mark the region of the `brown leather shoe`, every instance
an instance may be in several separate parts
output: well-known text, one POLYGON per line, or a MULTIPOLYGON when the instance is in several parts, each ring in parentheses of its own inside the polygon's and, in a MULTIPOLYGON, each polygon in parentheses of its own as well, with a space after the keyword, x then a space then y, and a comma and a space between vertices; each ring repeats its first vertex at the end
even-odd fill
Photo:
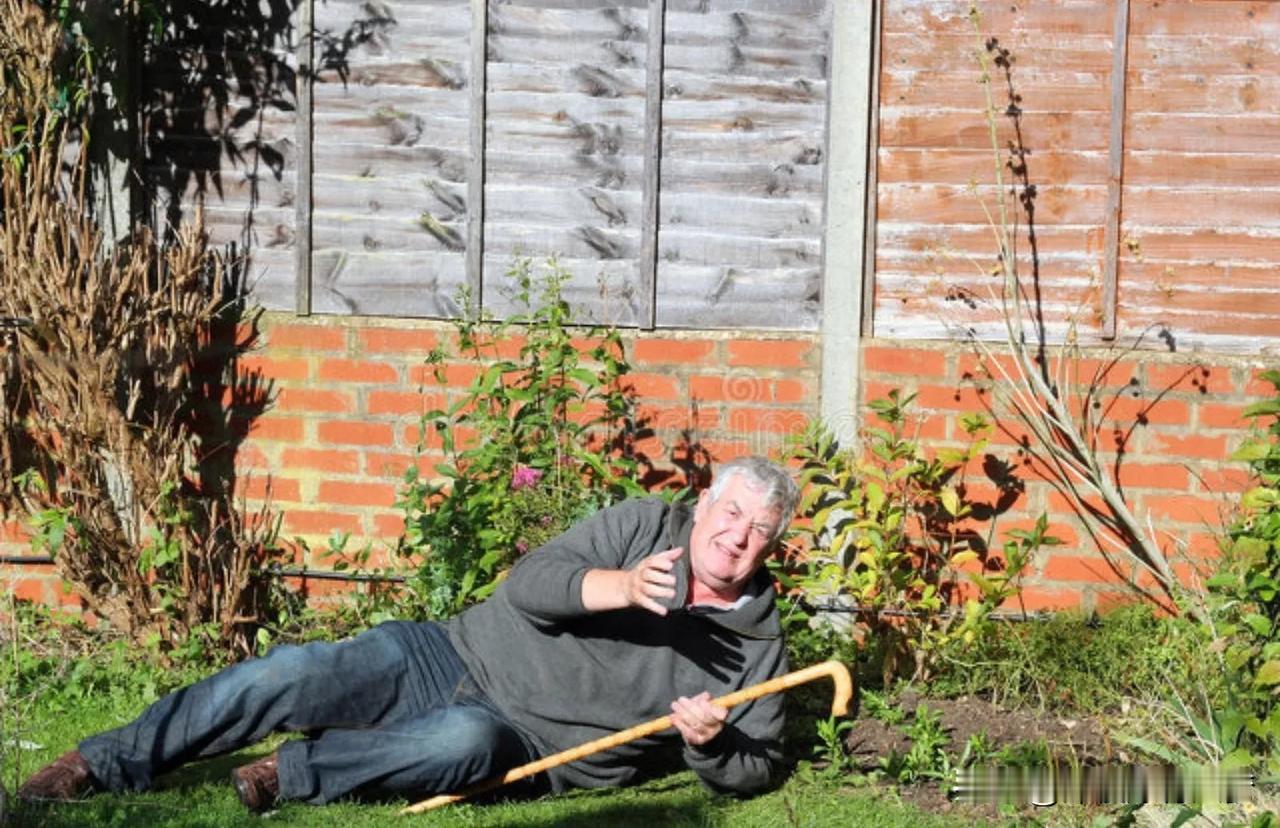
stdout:
POLYGON ((233 769, 232 778, 239 799, 246 808, 255 813, 263 813, 273 808, 279 796, 278 763, 277 753, 273 753, 252 763, 233 769))
POLYGON ((67 752, 29 778, 17 791, 18 799, 28 802, 57 801, 73 801, 84 797, 97 790, 99 786, 83 756, 76 749, 67 752))

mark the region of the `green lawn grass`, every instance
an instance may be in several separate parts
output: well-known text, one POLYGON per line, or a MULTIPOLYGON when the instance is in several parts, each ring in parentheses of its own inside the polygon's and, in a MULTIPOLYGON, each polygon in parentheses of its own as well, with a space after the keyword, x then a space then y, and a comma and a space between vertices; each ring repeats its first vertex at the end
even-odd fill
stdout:
MULTIPOLYGON (((582 791, 533 801, 454 805, 424 814, 401 817, 397 813, 405 803, 337 803, 321 807, 290 803, 262 818, 248 813, 237 800, 228 779, 231 768, 270 751, 271 743, 192 765, 162 779, 158 789, 143 794, 94 796, 80 803, 18 808, 11 800, 11 823, 22 828, 88 826, 195 826, 213 828, 248 825, 334 826, 531 826, 642 826, 648 828, 671 826, 840 826, 850 828, 913 826, 936 828, 976 824, 973 819, 928 814, 899 802, 891 789, 843 786, 803 773, 794 774, 778 789, 750 800, 716 796, 703 789, 691 772, 678 773, 629 789, 582 791)), ((76 698, 50 693, 47 704, 29 696, 24 719, 4 715, 0 736, 9 746, 0 752, 0 779, 11 793, 19 780, 75 744, 80 737, 125 722, 144 707, 134 688, 97 685, 95 692, 76 698), (13 735, 40 748, 15 750, 13 735)))

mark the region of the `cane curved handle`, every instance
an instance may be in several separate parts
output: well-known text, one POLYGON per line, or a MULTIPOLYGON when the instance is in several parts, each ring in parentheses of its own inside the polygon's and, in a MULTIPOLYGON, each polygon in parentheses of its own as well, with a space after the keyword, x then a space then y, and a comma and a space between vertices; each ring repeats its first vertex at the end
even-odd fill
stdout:
MULTIPOLYGON (((402 809, 400 815, 417 813, 460 801, 544 771, 667 729, 673 726, 669 715, 642 723, 609 736, 603 737, 509 770, 502 776, 476 784, 458 793, 437 795, 402 809)), ((830 677, 835 685, 832 706, 832 716, 846 716, 853 691, 852 678, 846 666, 836 661, 826 661, 713 699, 714 703, 727 709, 766 695, 784 691, 819 678, 830 677)))

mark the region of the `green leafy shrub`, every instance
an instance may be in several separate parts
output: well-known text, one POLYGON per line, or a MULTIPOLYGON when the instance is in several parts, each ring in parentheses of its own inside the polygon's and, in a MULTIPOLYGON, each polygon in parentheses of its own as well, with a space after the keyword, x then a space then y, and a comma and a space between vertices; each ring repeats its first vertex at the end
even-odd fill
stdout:
POLYGON ((1280 371, 1265 371, 1261 377, 1276 387, 1276 397, 1249 406, 1244 413, 1260 427, 1267 417, 1271 420, 1265 431, 1256 432, 1232 456, 1249 464, 1255 485, 1244 493, 1237 518, 1227 527, 1220 569, 1207 581, 1218 638, 1213 647, 1220 652, 1225 669, 1227 707, 1218 713, 1227 746, 1235 745, 1236 761, 1265 763, 1273 774, 1280 770, 1280 657, 1280 371))
POLYGON ((616 328, 571 329, 570 308, 561 291, 570 274, 552 260, 539 275, 528 261, 518 262, 509 274, 515 313, 502 322, 474 312, 456 322, 456 352, 439 349, 431 356, 437 381, 446 387, 445 360, 476 360, 482 368, 464 392, 447 407, 427 412, 422 418, 423 452, 433 438, 446 459, 435 466, 436 479, 424 479, 413 466, 406 474, 397 505, 405 514, 405 531, 397 552, 417 565, 405 584, 412 612, 430 617, 447 617, 489 594, 511 562, 601 507, 644 491, 636 479, 637 465, 629 450, 633 405, 622 381, 629 369, 616 328), (512 341, 521 342, 517 355, 509 355, 512 341))
MULTIPOLYGON (((799 465, 802 492, 796 536, 804 552, 789 582, 807 603, 843 603, 880 651, 881 674, 887 685, 896 674, 926 678, 934 655, 949 642, 973 643, 993 610, 1018 593, 1020 577, 1039 547, 1059 542, 1048 534, 1044 517, 1029 531, 1013 531, 1003 547, 1003 568, 984 558, 990 543, 975 533, 978 505, 966 496, 965 470, 985 452, 990 425, 982 415, 967 415, 961 422, 969 441, 965 447, 930 452, 907 434, 912 395, 904 397, 895 389, 884 399, 872 401, 868 406, 887 427, 869 427, 864 432, 866 450, 862 456, 839 448, 827 430, 815 426, 792 450, 789 459, 799 465), (957 587, 962 571, 973 591, 967 596, 957 587), (980 572, 963 572, 966 564, 991 563, 980 572)), ((1000 461, 986 457, 994 478, 1005 492, 1016 492, 1017 484, 1000 461)))

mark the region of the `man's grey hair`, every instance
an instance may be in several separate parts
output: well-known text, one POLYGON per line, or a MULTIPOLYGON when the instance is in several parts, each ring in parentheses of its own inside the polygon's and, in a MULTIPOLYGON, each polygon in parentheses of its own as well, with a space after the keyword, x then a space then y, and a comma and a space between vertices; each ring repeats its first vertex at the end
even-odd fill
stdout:
POLYGON ((780 519, 779 524, 770 542, 775 543, 781 538, 794 515, 800 496, 798 488, 792 477, 784 468, 773 462, 758 456, 747 456, 734 459, 722 465, 708 490, 709 501, 714 502, 722 494, 729 480, 736 476, 741 476, 752 490, 765 492, 766 503, 779 511, 780 519))

